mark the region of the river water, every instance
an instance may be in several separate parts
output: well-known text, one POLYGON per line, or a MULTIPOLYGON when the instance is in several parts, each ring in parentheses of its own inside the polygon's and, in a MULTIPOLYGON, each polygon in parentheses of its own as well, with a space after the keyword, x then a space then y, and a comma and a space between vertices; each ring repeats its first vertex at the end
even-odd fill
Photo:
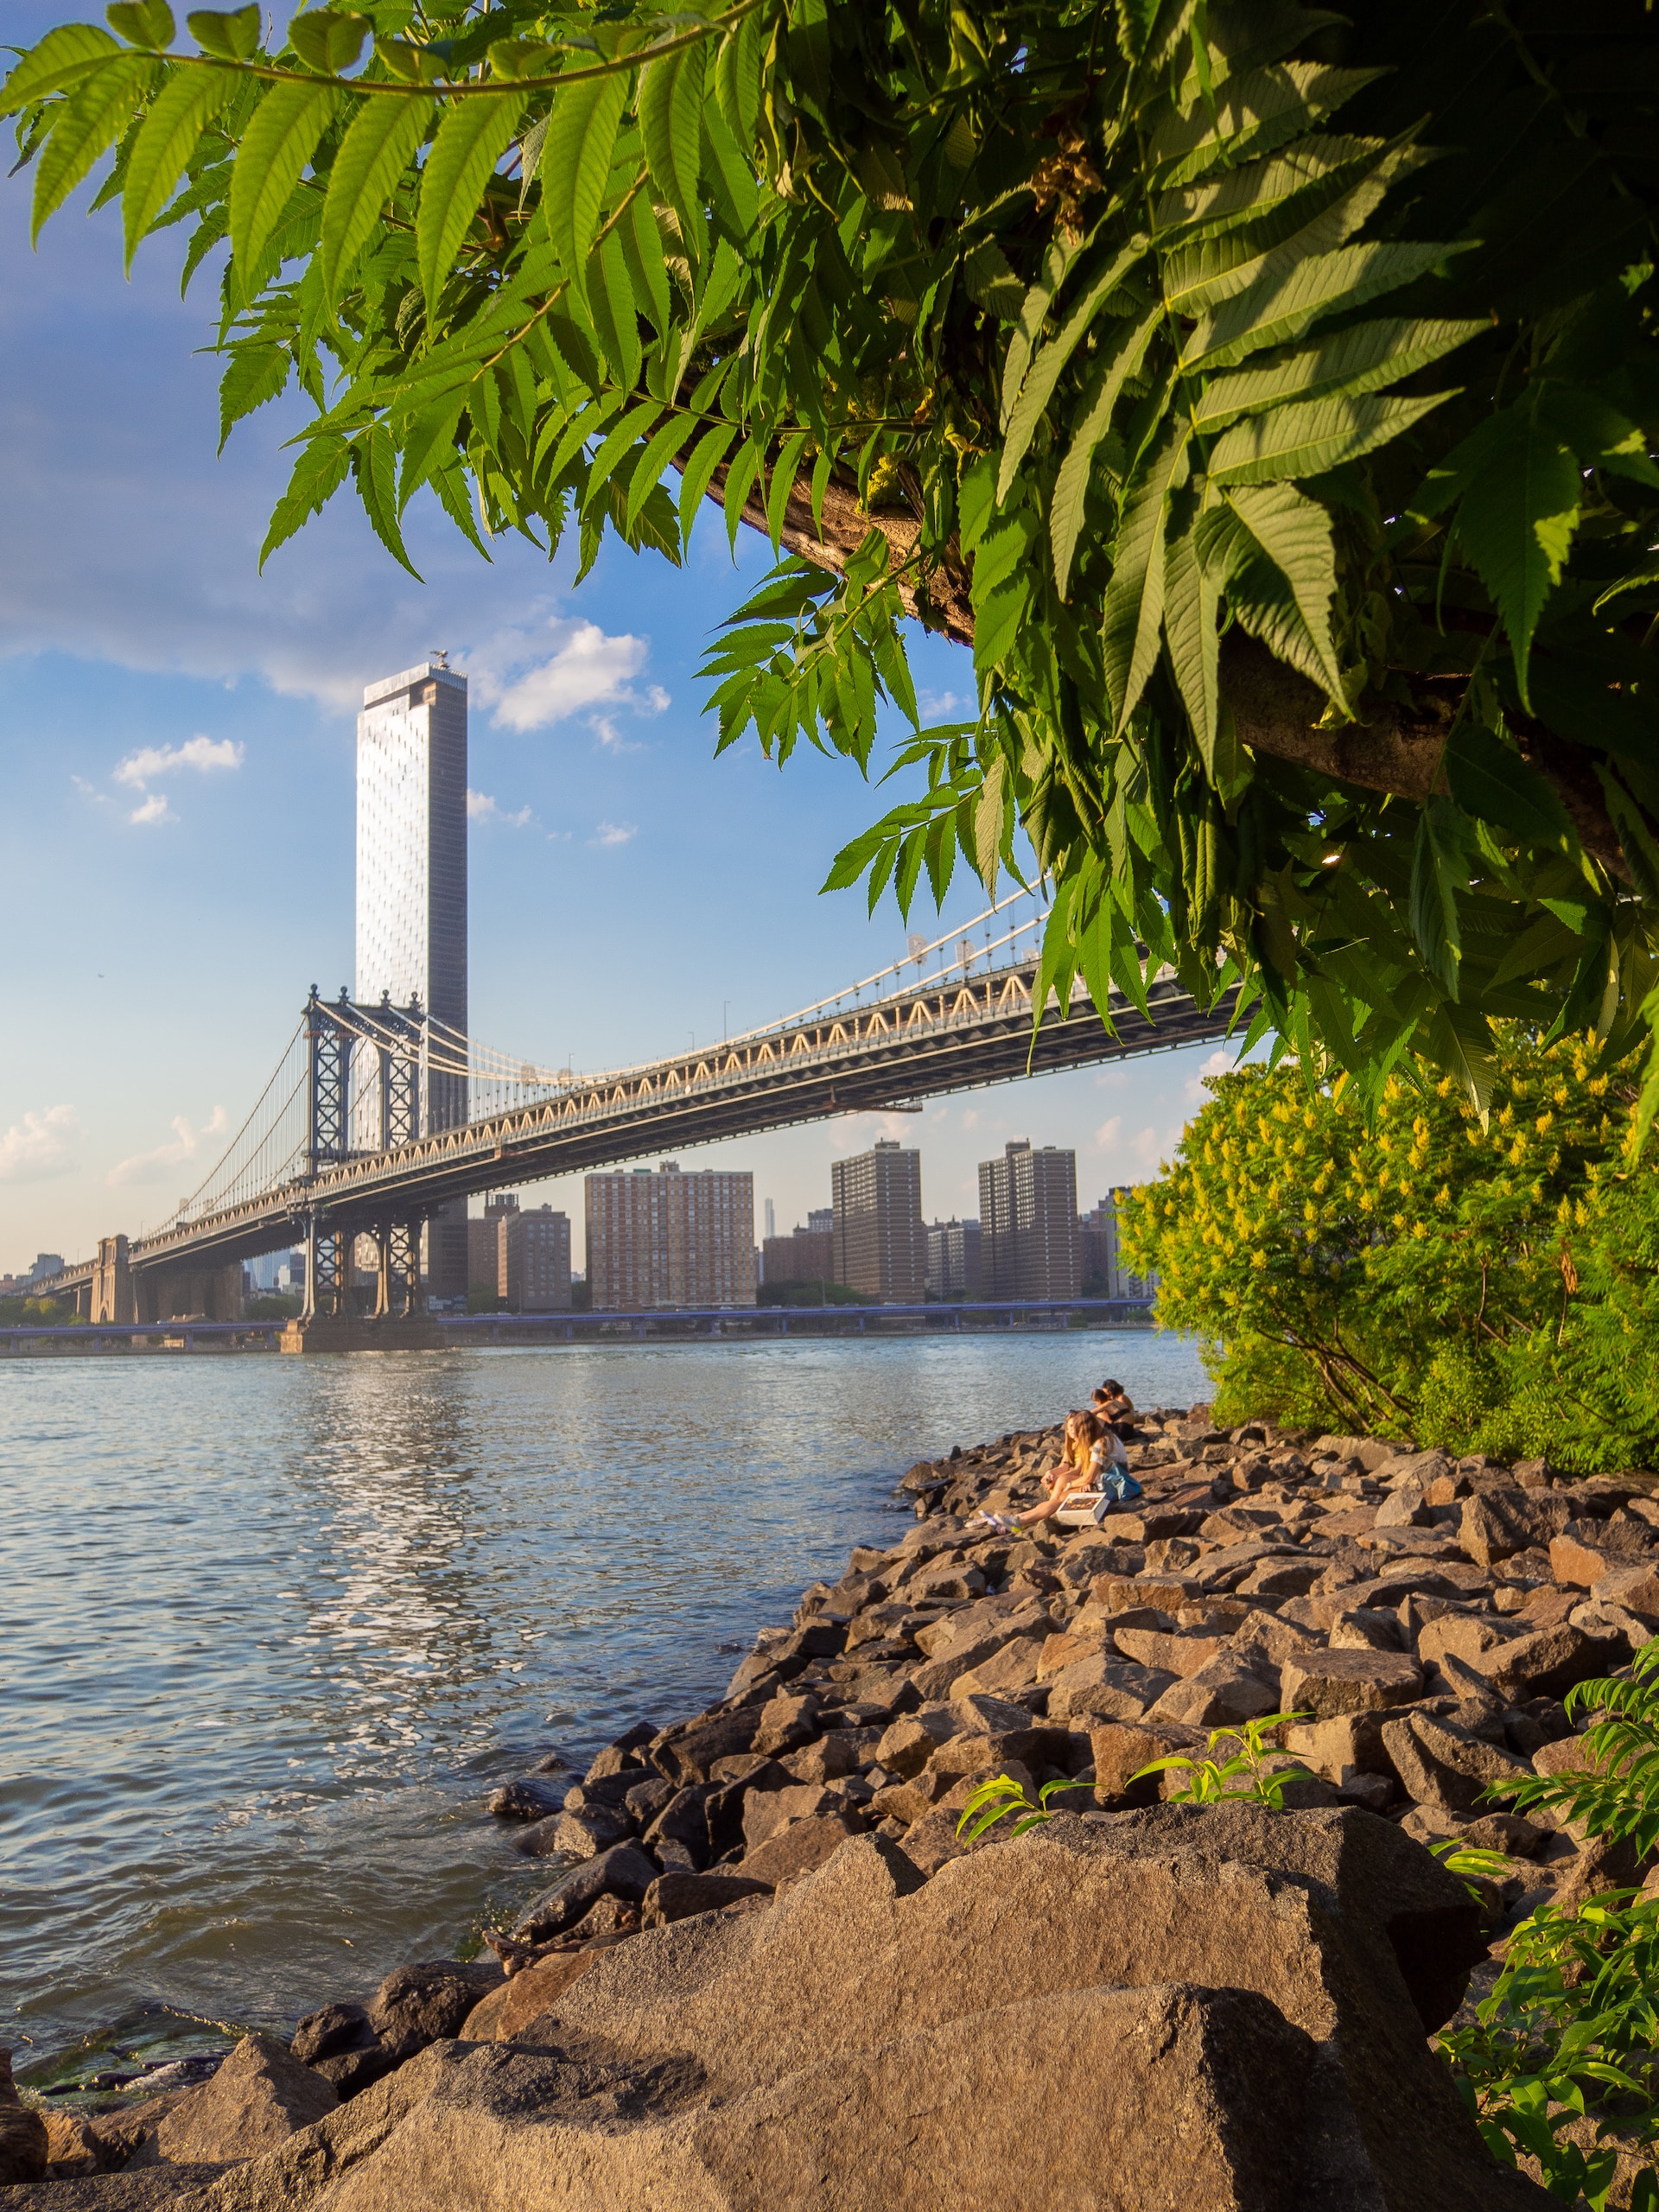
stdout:
POLYGON ((454 1953, 550 1878, 481 1808, 486 1789, 556 1747, 577 1761, 638 1718, 664 1724, 716 1698, 758 1627, 786 1620, 804 1584, 839 1573, 854 1542, 897 1541, 911 1516, 892 1485, 913 1460, 1057 1418, 1112 1372, 1141 1403, 1185 1405, 1210 1394, 1195 1346, 1185 1338, 1136 1333, 533 1348, 287 1360, 261 1356, 30 1360, 0 1366, 0 2042, 16 2043, 20 2073, 173 2013, 281 2028, 319 2000, 365 1990, 394 1962, 454 1953))

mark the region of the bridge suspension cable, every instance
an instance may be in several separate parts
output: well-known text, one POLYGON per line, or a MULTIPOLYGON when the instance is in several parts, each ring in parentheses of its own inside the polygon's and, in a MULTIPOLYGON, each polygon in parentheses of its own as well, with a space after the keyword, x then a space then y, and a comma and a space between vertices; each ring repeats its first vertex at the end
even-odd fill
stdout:
MULTIPOLYGON (((589 1094, 627 1084, 656 1060, 598 1073, 547 1068, 486 1045, 419 1009, 352 1003, 342 995, 338 1001, 317 1001, 315 1014, 345 1041, 347 1154, 359 1157, 397 1147, 382 1124, 385 1071, 390 1061, 419 1071, 420 1135, 431 1128, 431 1108, 440 1078, 453 1120, 464 1124, 574 1093, 589 1094)), ((181 1226, 302 1182, 310 1170, 313 1142, 309 1016, 302 1018, 257 1101, 223 1155, 168 1223, 181 1226)), ((882 986, 924 991, 1029 957, 1028 940, 1046 921, 1049 908, 1037 903, 1041 886, 1019 887, 978 914, 832 995, 708 1046, 709 1058, 835 1013, 882 986)))

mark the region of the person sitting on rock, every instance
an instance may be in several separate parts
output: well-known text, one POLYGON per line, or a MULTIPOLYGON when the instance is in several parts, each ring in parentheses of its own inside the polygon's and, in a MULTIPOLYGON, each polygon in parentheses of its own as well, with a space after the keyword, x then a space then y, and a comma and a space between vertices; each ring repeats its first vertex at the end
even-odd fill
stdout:
POLYGON ((1128 1474, 1122 1444, 1109 1425, 1091 1413, 1075 1412, 1067 1417, 1061 1462, 1044 1481, 1047 1495, 1043 1503, 1012 1516, 988 1512, 975 1517, 997 1533, 1016 1533, 1055 1518, 1068 1526, 1089 1525, 1103 1520, 1113 1503, 1140 1494, 1140 1487, 1128 1474))
POLYGON ((1108 1378, 1093 1392, 1092 1410, 1096 1417, 1107 1423, 1116 1436, 1126 1440, 1134 1432, 1136 1413, 1135 1405, 1116 1379, 1108 1378))

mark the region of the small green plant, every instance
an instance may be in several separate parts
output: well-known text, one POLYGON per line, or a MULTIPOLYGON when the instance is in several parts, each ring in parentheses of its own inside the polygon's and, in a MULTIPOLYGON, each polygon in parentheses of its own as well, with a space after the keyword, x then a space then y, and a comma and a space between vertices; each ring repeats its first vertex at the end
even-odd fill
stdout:
MULTIPOLYGON (((1435 2039, 1489 2148, 1503 2164, 1531 2157, 1550 2195, 1604 2212, 1617 2175, 1619 2147, 1609 2130, 1622 2121, 1626 2145, 1652 2144, 1659 2136, 1659 2112, 1655 2104, 1656 2045, 1659 2039, 1659 1900, 1642 1901, 1629 1889, 1608 1891, 1569 1911, 1547 1906, 1520 1924, 1510 1940, 1499 1979, 1469 2025, 1446 2029, 1435 2039), (1591 2118, 1594 2138, 1586 2148, 1579 2120, 1591 2118)), ((1659 2182, 1650 2166, 1638 2176, 1629 2200, 1632 2212, 1659 2212, 1659 2182)), ((1444 1861, 1459 1871, 1455 1852, 1444 1861)))
POLYGON ((1467 1845, 1454 1836, 1427 1846, 1430 1851, 1449 1872, 1463 1879, 1466 1890, 1478 1904, 1484 1902, 1484 1893, 1478 1885, 1480 1880, 1503 1880, 1512 1862, 1504 1853, 1467 1845))
POLYGON ((1093 1788, 1091 1783, 1054 1780, 1042 1785, 1034 1802, 1020 1782, 1004 1773, 980 1784, 971 1794, 957 1823, 957 1835, 968 1843, 976 1840, 1001 1819, 1013 1814, 1020 1815, 1010 1834, 1016 1835, 1054 1816, 1048 1800, 1061 1791, 1093 1788))
POLYGON ((1659 1840, 1659 1688, 1651 1679, 1659 1665, 1659 1639, 1637 1652, 1629 1676, 1591 1678, 1569 1688, 1564 1700, 1568 1713, 1595 1713, 1600 1716, 1583 1732, 1581 1767, 1497 1785, 1488 1794, 1522 1809, 1544 1808, 1590 1838, 1632 1841, 1638 1856, 1647 1856, 1659 1840))
POLYGON ((1131 1782, 1164 1771, 1186 1770, 1191 1778, 1186 1787, 1170 1791, 1170 1802, 1205 1804, 1246 1798, 1282 1813, 1284 1784, 1294 1779, 1312 1778, 1309 1770, 1300 1766, 1268 1769, 1263 1762, 1277 1750, 1267 1741, 1269 1732, 1282 1725, 1310 1717, 1306 1712, 1281 1712, 1211 1731, 1205 1749, 1213 1755, 1219 1745, 1230 1738, 1239 1744, 1239 1750, 1224 1761, 1210 1757, 1199 1761, 1178 1753, 1153 1761, 1130 1777, 1131 1782))

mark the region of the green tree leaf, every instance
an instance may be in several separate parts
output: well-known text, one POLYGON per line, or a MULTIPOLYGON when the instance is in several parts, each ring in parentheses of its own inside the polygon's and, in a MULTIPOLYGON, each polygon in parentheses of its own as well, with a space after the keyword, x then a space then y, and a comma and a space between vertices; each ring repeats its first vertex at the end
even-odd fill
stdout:
POLYGON ((1546 848, 1573 844, 1572 824, 1554 787, 1492 731, 1468 718, 1455 729, 1447 744, 1443 763, 1452 798, 1468 817, 1490 823, 1524 844, 1546 848))
POLYGON ((543 147, 541 167, 543 207, 549 230, 567 277, 580 293, 585 291, 588 254, 600 224, 617 136, 627 97, 627 81, 619 75, 575 83, 556 94, 543 147))
POLYGON ((230 190, 230 233, 234 263, 245 285, 251 284, 264 250, 284 216, 302 173, 335 112, 339 96, 332 86, 284 83, 276 85, 257 106, 246 128, 230 190))
POLYGON ((1410 927, 1426 964, 1453 1000, 1458 997, 1462 944, 1457 894, 1468 880, 1468 831, 1466 819, 1452 801, 1436 796, 1427 801, 1421 816, 1413 855, 1409 908, 1410 927))
POLYGON ((289 44, 304 66, 327 76, 339 74, 355 64, 374 27, 366 16, 325 9, 302 11, 289 17, 287 36, 289 44))
POLYGON ((1220 438, 1210 454, 1208 478, 1216 486, 1257 484, 1316 475, 1398 437, 1453 394, 1439 393, 1411 398, 1391 398, 1376 395, 1292 402, 1237 423, 1220 438))
POLYGON ((1000 505, 1006 499, 1061 373, 1106 301, 1118 289, 1125 274, 1146 254, 1147 240, 1138 235, 1106 264, 1077 302, 1053 338, 1033 356, 1011 406, 1005 392, 1005 439, 995 495, 1000 505))
POLYGON ((1192 728, 1206 774, 1212 785, 1218 781, 1216 754, 1221 709, 1218 664, 1218 629, 1219 593, 1195 549, 1196 513, 1169 531, 1164 550, 1163 616, 1172 668, 1192 728))
POLYGON ((1150 453, 1125 492, 1123 510, 1114 550, 1114 567, 1103 611, 1102 644, 1114 733, 1121 733, 1138 703, 1155 662, 1163 614, 1166 569, 1163 552, 1165 516, 1169 493, 1185 480, 1191 427, 1178 417, 1150 453))
POLYGON ((200 10, 187 15, 187 26, 202 50, 221 60, 244 62, 258 50, 262 20, 258 0, 250 0, 250 4, 228 11, 200 10))
POLYGON ((175 19, 166 0, 117 0, 105 10, 106 18, 117 34, 133 45, 156 52, 169 47, 175 35, 175 19))
POLYGON ((151 80, 156 65, 140 54, 120 54, 114 60, 80 79, 55 118, 51 135, 37 162, 31 220, 31 241, 37 240, 41 226, 89 172, 100 156, 126 131, 151 80))
POLYGON ((697 507, 706 493, 715 473, 738 434, 735 423, 714 426, 699 440, 683 468, 679 509, 683 537, 689 542, 697 507))
POLYGON ((1443 260, 1454 248, 1431 245, 1369 244, 1312 256, 1285 273, 1275 272, 1230 300, 1195 326, 1183 349, 1183 365, 1212 372, 1234 365, 1250 353, 1300 339, 1315 321, 1333 313, 1348 311, 1378 295, 1413 282, 1443 260))
POLYGON ((1245 628, 1341 702, 1344 696, 1330 625, 1330 607, 1337 583, 1331 519, 1324 508, 1287 486, 1240 486, 1225 493, 1225 505, 1202 518, 1197 533, 1198 551, 1245 628))
MULTIPOLYGON (((416 247, 429 319, 435 319, 454 257, 476 217, 484 192, 499 159, 514 137, 528 96, 511 91, 498 97, 453 104, 443 115, 425 162, 416 223, 416 247)), ((557 109, 548 142, 550 148, 556 126, 557 109)), ((544 155, 544 194, 554 182, 546 176, 544 155)))
POLYGON ((104 30, 87 24, 65 24, 48 31, 40 43, 22 56, 0 87, 0 113, 12 113, 51 93, 78 85, 90 74, 99 72, 117 56, 130 63, 130 59, 104 30))
POLYGON ((352 121, 330 170, 321 224, 321 256, 325 295, 331 306, 337 302, 345 278, 378 231, 385 208, 422 143, 432 114, 431 104, 418 99, 386 99, 364 100, 352 121))
POLYGON ((1230 419, 1287 400, 1355 396, 1410 375, 1490 327, 1481 322, 1389 319, 1365 322, 1338 331, 1272 366, 1221 374, 1209 378, 1193 410, 1194 429, 1205 434, 1224 427, 1230 419))
POLYGON ((638 108, 647 164, 656 192, 676 210, 696 248, 696 259, 703 258, 703 219, 699 183, 702 139, 701 123, 706 54, 701 43, 646 63, 640 72, 638 108))
POLYGON ((140 239, 148 232, 175 188, 207 122, 228 102, 236 89, 234 79, 226 73, 202 69, 181 70, 165 80, 140 126, 127 163, 123 194, 125 264, 129 268, 140 239))

